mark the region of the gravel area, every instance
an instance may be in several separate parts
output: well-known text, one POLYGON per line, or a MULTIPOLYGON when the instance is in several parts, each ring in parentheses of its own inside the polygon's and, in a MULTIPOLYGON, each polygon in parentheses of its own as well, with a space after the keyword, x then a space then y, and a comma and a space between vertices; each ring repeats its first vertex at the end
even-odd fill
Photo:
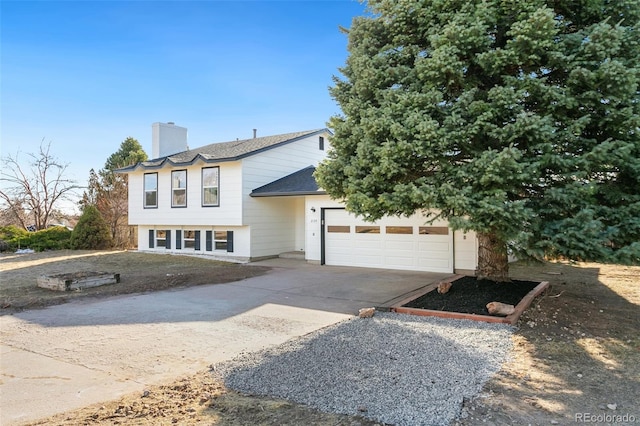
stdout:
POLYGON ((460 415, 463 399, 471 399, 480 392, 484 384, 505 362, 511 346, 510 334, 514 331, 510 326, 469 321, 404 315, 391 313, 378 313, 372 318, 366 319, 356 318, 347 320, 276 347, 256 353, 244 354, 230 362, 215 366, 215 374, 224 380, 227 386, 240 392, 281 398, 305 404, 323 411, 362 416, 383 423, 398 425, 439 425, 448 424, 460 415))

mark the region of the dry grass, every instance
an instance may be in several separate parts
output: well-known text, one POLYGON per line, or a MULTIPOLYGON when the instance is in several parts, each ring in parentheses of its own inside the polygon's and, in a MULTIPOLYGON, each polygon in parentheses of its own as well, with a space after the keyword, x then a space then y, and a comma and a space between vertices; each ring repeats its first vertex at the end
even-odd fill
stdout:
POLYGON ((178 287, 229 282, 235 281, 265 273, 268 268, 235 264, 197 257, 120 251, 78 251, 65 250, 30 254, 0 254, 0 314, 6 314, 20 310, 47 306, 85 297, 101 297, 120 294, 140 293, 178 287), (36 281, 38 276, 81 272, 94 271, 120 274, 121 283, 70 292, 61 292, 39 288, 36 281))

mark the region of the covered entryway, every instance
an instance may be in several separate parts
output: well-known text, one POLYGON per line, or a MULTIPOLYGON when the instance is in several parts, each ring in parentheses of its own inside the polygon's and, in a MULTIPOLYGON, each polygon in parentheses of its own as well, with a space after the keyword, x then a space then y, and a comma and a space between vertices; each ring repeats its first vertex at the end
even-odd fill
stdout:
POLYGON ((322 256, 321 263, 329 265, 351 266, 450 273, 454 271, 453 252, 453 233, 448 227, 446 222, 436 222, 432 224, 426 224, 426 219, 421 215, 417 214, 409 218, 387 217, 373 223, 365 222, 342 209, 334 208, 323 208, 321 213, 322 229, 322 256))

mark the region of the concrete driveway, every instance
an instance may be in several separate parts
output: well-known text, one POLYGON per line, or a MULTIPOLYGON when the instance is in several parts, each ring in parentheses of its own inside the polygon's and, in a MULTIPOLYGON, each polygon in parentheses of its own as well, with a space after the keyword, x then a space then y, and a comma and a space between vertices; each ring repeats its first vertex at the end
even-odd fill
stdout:
POLYGON ((377 306, 443 278, 445 274, 310 265, 301 261, 279 259, 256 263, 274 267, 268 274, 233 283, 203 286, 138 295, 120 296, 90 301, 81 301, 0 317, 0 407, 0 424, 7 425, 33 420, 99 402, 115 399, 127 393, 144 390, 145 386, 170 381, 246 352, 259 350, 308 333, 350 317, 363 307, 377 306))

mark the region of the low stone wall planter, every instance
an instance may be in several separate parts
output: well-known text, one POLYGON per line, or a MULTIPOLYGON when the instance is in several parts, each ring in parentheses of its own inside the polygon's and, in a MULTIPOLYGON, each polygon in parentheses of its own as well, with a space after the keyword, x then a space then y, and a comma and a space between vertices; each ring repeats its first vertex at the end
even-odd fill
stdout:
POLYGON ((71 291, 111 284, 115 284, 120 282, 120 274, 100 272, 79 272, 75 273, 69 273, 53 275, 48 276, 44 275, 37 278, 38 287, 59 291, 71 291))

